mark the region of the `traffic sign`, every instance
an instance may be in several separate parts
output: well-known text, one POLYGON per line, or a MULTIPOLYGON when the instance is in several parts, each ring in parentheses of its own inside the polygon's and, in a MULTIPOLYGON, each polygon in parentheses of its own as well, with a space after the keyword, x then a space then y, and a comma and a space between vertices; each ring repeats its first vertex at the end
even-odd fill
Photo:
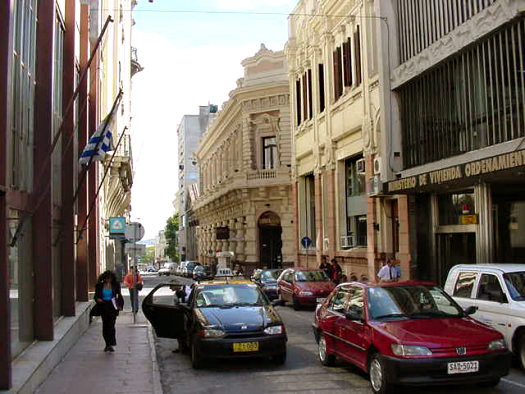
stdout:
POLYGON ((306 236, 301 239, 301 245, 306 249, 312 244, 312 240, 307 236, 306 236))
POLYGON ((141 223, 135 222, 131 222, 133 223, 129 223, 126 227, 125 236, 128 241, 132 242, 136 242, 140 240, 144 237, 145 233, 145 230, 141 223))
POLYGON ((142 256, 145 255, 146 251, 146 245, 142 244, 129 243, 125 244, 125 252, 129 254, 129 253, 133 253, 138 256, 142 256))

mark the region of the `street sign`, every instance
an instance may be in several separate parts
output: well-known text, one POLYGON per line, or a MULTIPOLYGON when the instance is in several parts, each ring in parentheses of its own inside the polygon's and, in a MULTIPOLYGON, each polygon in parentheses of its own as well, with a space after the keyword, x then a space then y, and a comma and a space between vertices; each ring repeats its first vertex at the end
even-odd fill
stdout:
POLYGON ((124 217, 110 217, 109 220, 109 235, 111 239, 122 238, 124 237, 126 226, 126 221, 124 217))
POLYGON ((129 223, 126 227, 125 234, 126 239, 131 242, 136 242, 140 240, 144 237, 145 231, 145 230, 141 223, 135 222, 131 222, 133 223, 129 223))
POLYGON ((137 256, 141 256, 145 255, 146 251, 146 245, 142 244, 128 243, 126 244, 125 245, 125 252, 129 254, 133 253, 137 256))
POLYGON ((306 236, 301 239, 301 245, 306 249, 312 244, 312 240, 307 236, 306 236))

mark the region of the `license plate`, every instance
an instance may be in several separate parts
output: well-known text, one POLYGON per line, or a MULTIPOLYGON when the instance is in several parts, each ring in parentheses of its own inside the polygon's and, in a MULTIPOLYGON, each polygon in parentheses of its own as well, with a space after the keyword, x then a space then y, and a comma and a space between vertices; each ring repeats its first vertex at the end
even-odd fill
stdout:
POLYGON ((323 297, 321 298, 316 298, 316 302, 319 303, 325 302, 323 301, 327 298, 323 297))
POLYGON ((468 373, 477 372, 479 369, 479 362, 477 361, 466 361, 462 362, 454 362, 448 363, 448 374, 453 374, 468 373))
POLYGON ((259 349, 259 343, 257 342, 245 342, 243 343, 233 343, 233 351, 236 352, 251 352, 258 351, 259 349))

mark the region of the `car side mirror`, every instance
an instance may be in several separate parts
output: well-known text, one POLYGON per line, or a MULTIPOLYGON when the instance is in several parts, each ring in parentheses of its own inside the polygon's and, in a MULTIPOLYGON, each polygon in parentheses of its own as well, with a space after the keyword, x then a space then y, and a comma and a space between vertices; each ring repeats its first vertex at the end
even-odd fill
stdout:
POLYGON ((475 313, 478 309, 478 307, 476 306, 468 306, 464 311, 465 315, 471 315, 475 313))
POLYGON ((362 321, 362 313, 360 313, 354 310, 349 310, 345 312, 345 317, 347 320, 354 321, 362 321))

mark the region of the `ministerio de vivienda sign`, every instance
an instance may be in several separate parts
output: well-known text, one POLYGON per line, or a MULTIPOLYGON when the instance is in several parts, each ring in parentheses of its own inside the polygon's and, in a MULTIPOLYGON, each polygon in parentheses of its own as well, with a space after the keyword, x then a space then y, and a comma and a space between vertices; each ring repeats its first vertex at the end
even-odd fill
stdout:
POLYGON ((518 167, 525 165, 525 150, 521 150, 470 162, 442 169, 432 171, 388 182, 387 189, 387 193, 410 191, 415 188, 436 185, 457 180, 462 180, 481 175, 518 167))

